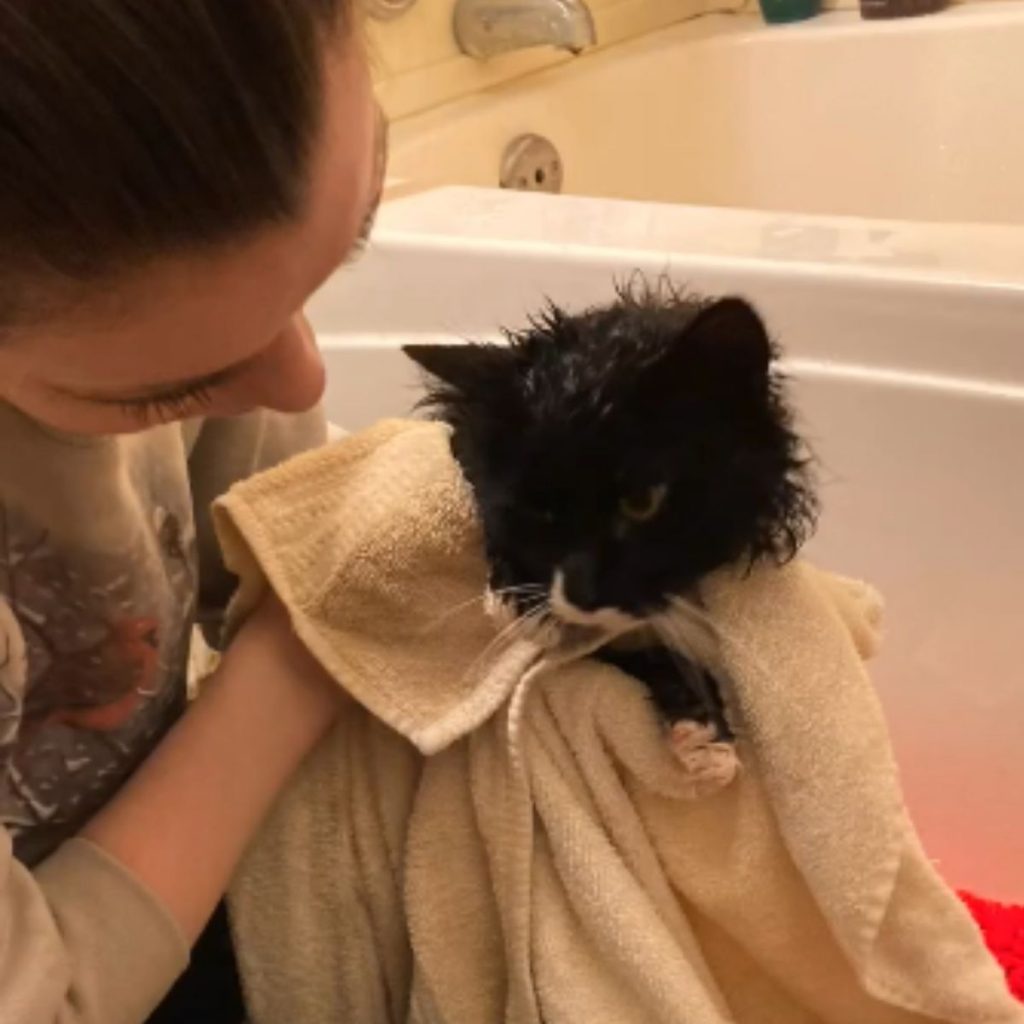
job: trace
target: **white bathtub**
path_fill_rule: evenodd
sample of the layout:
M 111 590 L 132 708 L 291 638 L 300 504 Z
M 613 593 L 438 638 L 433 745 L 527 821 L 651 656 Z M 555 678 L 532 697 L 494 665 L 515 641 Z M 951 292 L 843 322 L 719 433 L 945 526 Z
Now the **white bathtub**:
M 328 406 L 333 418 L 351 428 L 410 410 L 418 394 L 417 379 L 397 349 L 404 340 L 493 337 L 499 325 L 516 326 L 548 296 L 571 306 L 608 300 L 615 276 L 667 271 L 707 292 L 740 291 L 758 304 L 789 354 L 798 403 L 823 467 L 824 520 L 809 553 L 822 564 L 875 581 L 889 598 L 888 641 L 874 673 L 890 719 L 911 810 L 929 850 L 953 884 L 1024 902 L 1024 300 L 1024 134 L 1017 129 L 1024 102 L 1024 3 L 1006 2 L 958 8 L 933 17 L 867 25 L 850 13 L 830 14 L 802 25 L 768 30 L 753 17 L 709 18 L 594 54 L 395 125 L 389 191 L 376 242 L 363 264 L 334 278 L 310 306 L 329 366 Z M 546 134 L 562 152 L 568 196 L 552 197 L 495 190 L 503 145 L 524 131 Z M 443 183 L 488 187 L 428 191 Z
M 381 416 L 407 413 L 418 395 L 417 379 L 397 349 L 403 340 L 490 337 L 499 323 L 516 326 L 549 295 L 570 306 L 609 299 L 613 278 L 637 270 L 668 272 L 709 292 L 739 291 L 757 302 L 791 358 L 798 402 L 824 470 L 824 517 L 811 553 L 818 563 L 873 580 L 889 598 L 888 640 L 875 675 L 890 718 L 910 806 L 929 850 L 952 882 L 990 895 L 1024 900 L 1024 459 L 1024 229 L 987 226 L 964 228 L 810 218 L 455 188 L 388 204 L 376 243 L 360 265 L 335 277 L 309 309 L 322 337 L 329 370 L 328 408 L 336 420 L 355 429 Z
M 934 221 L 1024 222 L 1024 133 L 1019 129 L 1024 102 L 1024 3 L 973 3 L 926 18 L 867 24 L 854 12 L 834 12 L 795 26 L 766 28 L 756 16 L 711 17 L 604 50 L 394 125 L 391 192 L 394 196 L 443 184 L 497 186 L 502 148 L 521 132 L 541 133 L 557 145 L 566 171 L 565 191 L 578 194 L 683 203 Z

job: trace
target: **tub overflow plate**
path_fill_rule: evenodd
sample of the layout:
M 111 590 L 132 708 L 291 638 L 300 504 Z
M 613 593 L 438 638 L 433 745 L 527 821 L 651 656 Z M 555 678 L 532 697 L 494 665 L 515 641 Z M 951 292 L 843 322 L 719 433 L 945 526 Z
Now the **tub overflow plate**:
M 501 161 L 499 182 L 501 187 L 514 190 L 559 193 L 562 188 L 564 170 L 560 154 L 552 142 L 545 137 L 535 134 L 524 134 L 513 139 L 505 148 Z

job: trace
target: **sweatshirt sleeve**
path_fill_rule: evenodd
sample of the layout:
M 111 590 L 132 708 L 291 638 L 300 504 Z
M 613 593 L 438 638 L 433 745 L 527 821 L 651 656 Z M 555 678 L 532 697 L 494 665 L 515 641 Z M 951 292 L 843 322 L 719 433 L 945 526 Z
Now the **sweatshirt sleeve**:
M 172 917 L 158 900 L 120 864 L 89 841 L 71 838 L 31 869 L 15 856 L 11 833 L 0 828 L 0 1021 L 4 1024 L 141 1024 L 188 963 L 189 948 Z M 8 603 L 0 596 L 0 773 L 15 778 L 13 753 L 26 684 L 27 652 L 24 634 Z
M 0 832 L 0 1020 L 7 1024 L 142 1024 L 188 963 L 188 946 L 169 913 L 133 876 L 95 845 L 77 838 L 66 843 L 32 872 L 13 857 L 9 835 Z
M 189 471 L 192 488 L 199 560 L 199 621 L 209 642 L 216 642 L 224 610 L 236 583 L 223 566 L 210 514 L 212 503 L 238 482 L 327 441 L 327 428 L 322 409 L 318 407 L 301 415 L 286 415 L 263 410 L 231 419 L 213 419 L 203 422 L 192 446 L 189 459 Z

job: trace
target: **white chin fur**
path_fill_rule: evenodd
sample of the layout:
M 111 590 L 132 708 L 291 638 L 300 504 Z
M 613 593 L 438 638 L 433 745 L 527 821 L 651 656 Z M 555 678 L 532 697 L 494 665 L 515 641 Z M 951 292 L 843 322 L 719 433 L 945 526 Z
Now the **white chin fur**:
M 517 635 L 551 647 L 591 634 L 628 645 L 631 636 L 640 647 L 649 646 L 658 636 L 661 642 L 687 656 L 722 679 L 725 674 L 720 662 L 718 638 L 713 626 L 696 600 L 682 597 L 672 599 L 667 609 L 648 620 L 636 618 L 616 609 L 604 609 L 588 612 L 575 607 L 567 598 L 562 573 L 555 572 L 549 601 L 550 615 L 527 621 L 512 599 L 488 589 L 484 602 L 486 613 L 503 629 L 514 630 L 517 620 L 521 623 Z
M 515 601 L 507 596 L 488 589 L 484 598 L 484 609 L 500 628 L 506 631 L 509 639 L 516 637 L 528 639 L 545 647 L 558 647 L 564 644 L 585 644 L 600 640 L 608 640 L 636 630 L 643 622 L 615 609 L 602 609 L 595 612 L 586 612 L 573 606 L 565 597 L 563 581 L 559 573 L 554 580 L 549 603 L 549 614 L 535 618 L 521 613 Z
M 588 612 L 574 606 L 566 597 L 563 574 L 559 571 L 555 574 L 548 603 L 551 614 L 534 618 L 522 614 L 513 599 L 488 589 L 484 599 L 485 611 L 501 629 L 509 631 L 509 637 L 527 638 L 546 647 L 557 647 L 564 643 L 583 642 L 602 637 L 606 640 L 629 645 L 631 640 L 640 647 L 650 646 L 657 636 L 661 642 L 685 655 L 721 678 L 725 675 L 720 661 L 716 631 L 697 601 L 687 597 L 677 597 L 671 600 L 667 609 L 648 620 L 631 616 L 617 609 L 609 608 Z
M 613 634 L 634 628 L 640 624 L 639 620 L 617 609 L 609 608 L 587 611 L 577 608 L 566 597 L 564 576 L 561 570 L 556 570 L 551 588 L 550 605 L 553 615 L 563 623 L 601 629 Z

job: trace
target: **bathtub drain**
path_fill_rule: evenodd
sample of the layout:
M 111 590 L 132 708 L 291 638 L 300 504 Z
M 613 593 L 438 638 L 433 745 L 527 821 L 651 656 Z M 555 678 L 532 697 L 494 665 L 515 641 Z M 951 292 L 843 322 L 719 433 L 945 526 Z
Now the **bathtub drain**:
M 501 159 L 499 182 L 501 187 L 515 190 L 557 193 L 561 191 L 563 179 L 563 164 L 558 151 L 550 140 L 537 134 L 524 134 L 515 138 L 506 146 Z

